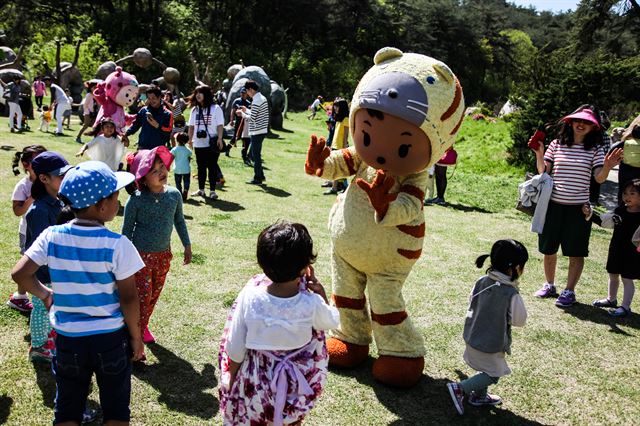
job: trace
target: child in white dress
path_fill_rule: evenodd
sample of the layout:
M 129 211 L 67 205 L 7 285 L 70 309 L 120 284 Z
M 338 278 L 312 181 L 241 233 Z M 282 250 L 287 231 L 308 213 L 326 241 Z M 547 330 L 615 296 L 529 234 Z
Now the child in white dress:
M 312 409 L 326 382 L 328 359 L 323 330 L 337 328 L 340 322 L 337 309 L 328 305 L 323 286 L 316 280 L 311 264 L 315 259 L 311 237 L 304 225 L 287 222 L 279 222 L 263 230 L 258 239 L 257 258 L 264 273 L 253 277 L 240 293 L 231 309 L 222 337 L 219 358 L 221 375 L 220 407 L 225 425 L 252 424 L 270 424 L 279 425 L 298 423 Z
M 121 138 L 117 134 L 115 124 L 111 118 L 103 118 L 99 125 L 99 134 L 93 138 L 90 142 L 86 143 L 76 155 L 78 157 L 83 156 L 86 151 L 89 157 L 93 160 L 100 161 L 108 165 L 112 171 L 116 171 L 120 169 L 121 160 L 126 150 Z

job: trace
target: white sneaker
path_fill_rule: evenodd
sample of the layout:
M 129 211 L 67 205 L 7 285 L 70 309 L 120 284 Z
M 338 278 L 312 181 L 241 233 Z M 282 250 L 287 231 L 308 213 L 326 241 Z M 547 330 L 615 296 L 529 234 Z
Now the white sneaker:
M 204 197 L 205 196 L 205 192 L 203 190 L 199 190 L 194 192 L 190 195 L 193 196 L 200 196 Z
M 209 198 L 213 200 L 215 200 L 219 198 L 216 192 L 215 191 L 211 191 L 209 195 Z

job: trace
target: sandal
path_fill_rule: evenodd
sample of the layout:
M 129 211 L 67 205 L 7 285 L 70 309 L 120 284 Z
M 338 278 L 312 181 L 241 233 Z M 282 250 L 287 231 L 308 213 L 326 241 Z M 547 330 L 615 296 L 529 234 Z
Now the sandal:
M 631 314 L 631 310 L 621 306 L 616 309 L 613 309 L 609 310 L 609 314 L 611 317 L 618 318 L 622 318 L 626 317 Z
M 617 299 L 611 300 L 608 298 L 603 298 L 605 299 L 596 300 L 592 302 L 593 307 L 610 308 L 615 308 L 619 305 L 617 305 Z

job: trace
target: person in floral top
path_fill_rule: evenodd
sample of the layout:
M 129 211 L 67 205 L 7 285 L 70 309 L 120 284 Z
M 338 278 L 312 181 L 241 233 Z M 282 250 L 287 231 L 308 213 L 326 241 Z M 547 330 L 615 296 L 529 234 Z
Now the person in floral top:
M 252 277 L 240 293 L 230 311 L 222 336 L 219 355 L 220 371 L 220 407 L 225 425 L 264 424 L 284 425 L 299 423 L 313 407 L 326 383 L 328 357 L 323 330 L 338 328 L 339 314 L 336 308 L 329 306 L 323 286 L 316 278 L 311 265 L 315 259 L 312 240 L 304 224 L 279 222 L 264 229 L 258 238 L 257 253 L 258 262 L 264 273 Z

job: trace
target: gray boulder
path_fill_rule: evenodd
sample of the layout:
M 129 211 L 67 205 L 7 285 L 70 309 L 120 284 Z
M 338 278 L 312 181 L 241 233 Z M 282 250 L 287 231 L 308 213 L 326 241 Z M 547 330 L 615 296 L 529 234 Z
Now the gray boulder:
M 115 62 L 113 61 L 107 61 L 100 65 L 97 70 L 96 73 L 95 77 L 102 80 L 105 80 L 108 75 L 115 71 L 117 66 Z
M 17 57 L 16 53 L 10 48 L 6 46 L 0 46 L 0 65 L 9 63 L 14 62 Z
M 287 96 L 285 90 L 276 82 L 272 80 L 270 83 L 271 89 L 270 103 L 271 107 L 270 111 L 271 115 L 270 120 L 271 126 L 275 129 L 281 130 L 283 127 L 283 117 L 287 103 Z
M 240 91 L 247 80 L 254 80 L 260 87 L 260 91 L 265 98 L 269 101 L 271 96 L 271 86 L 269 77 L 261 67 L 255 66 L 250 66 L 242 69 L 237 73 L 233 81 L 231 88 L 228 93 L 227 100 L 224 110 L 225 115 L 225 119 L 228 123 L 232 104 L 234 100 L 240 96 Z

